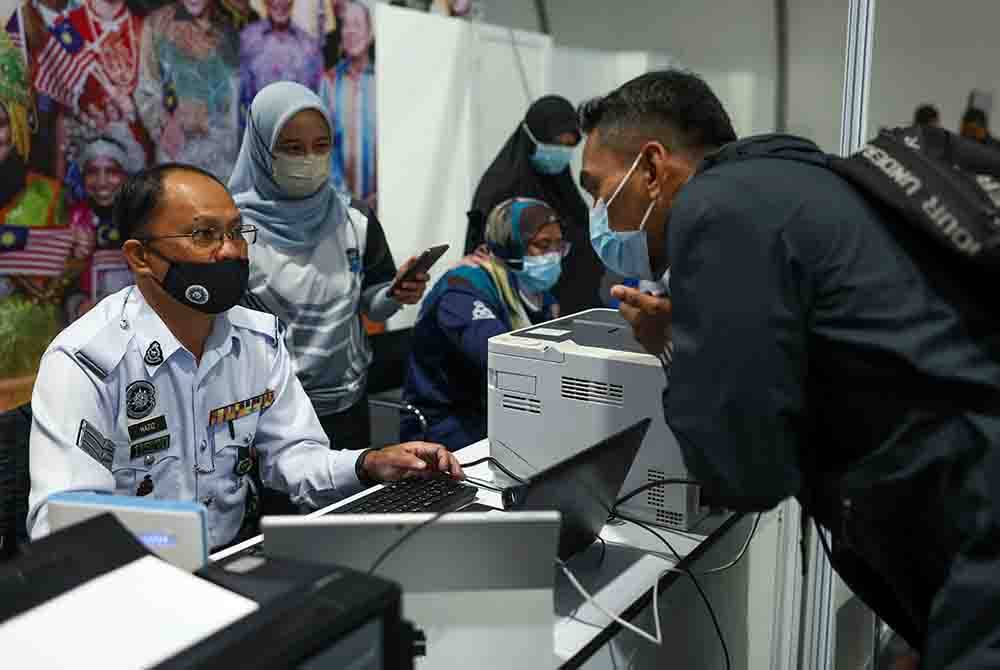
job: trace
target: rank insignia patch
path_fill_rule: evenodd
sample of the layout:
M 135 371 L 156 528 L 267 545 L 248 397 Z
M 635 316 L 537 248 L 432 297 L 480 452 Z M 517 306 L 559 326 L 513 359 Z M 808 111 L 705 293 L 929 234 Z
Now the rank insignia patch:
M 157 366 L 164 362 L 163 356 L 160 344 L 156 340 L 148 347 L 144 357 L 144 362 L 148 364 L 148 365 Z
M 85 420 L 81 420 L 77 438 L 77 444 L 82 450 L 93 458 L 110 472 L 112 468 L 114 453 L 114 445 L 112 441 L 104 437 L 95 427 Z

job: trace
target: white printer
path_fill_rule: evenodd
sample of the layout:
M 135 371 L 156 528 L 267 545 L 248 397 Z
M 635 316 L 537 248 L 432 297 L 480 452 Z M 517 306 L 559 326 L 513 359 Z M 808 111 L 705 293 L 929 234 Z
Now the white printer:
M 663 419 L 662 394 L 666 381 L 660 361 L 640 348 L 629 326 L 615 309 L 591 309 L 535 326 L 492 337 L 488 344 L 488 436 L 493 456 L 518 475 L 526 476 L 563 460 L 642 419 L 650 417 L 653 421 L 621 491 L 626 493 L 647 482 L 665 478 L 689 478 L 676 439 Z M 643 521 L 665 527 L 688 530 L 710 511 L 700 503 L 699 487 L 691 485 L 667 485 L 651 489 L 621 506 L 620 510 Z

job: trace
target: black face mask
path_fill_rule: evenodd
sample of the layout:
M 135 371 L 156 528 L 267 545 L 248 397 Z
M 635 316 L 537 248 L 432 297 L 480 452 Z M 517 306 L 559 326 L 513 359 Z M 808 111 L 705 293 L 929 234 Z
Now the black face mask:
M 206 263 L 178 262 L 163 258 L 171 264 L 161 285 L 168 294 L 179 302 L 196 310 L 209 314 L 217 314 L 228 310 L 237 304 L 247 290 L 249 275 L 249 261 L 245 259 L 235 259 Z

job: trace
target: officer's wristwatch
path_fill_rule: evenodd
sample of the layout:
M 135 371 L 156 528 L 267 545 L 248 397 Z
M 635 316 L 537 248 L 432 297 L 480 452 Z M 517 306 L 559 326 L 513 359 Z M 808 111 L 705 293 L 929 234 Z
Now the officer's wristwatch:
M 361 452 L 355 464 L 355 472 L 358 479 L 364 486 L 368 487 L 379 483 L 378 481 L 369 476 L 364 467 L 364 462 L 367 455 L 372 452 L 377 450 L 373 448 L 369 448 Z

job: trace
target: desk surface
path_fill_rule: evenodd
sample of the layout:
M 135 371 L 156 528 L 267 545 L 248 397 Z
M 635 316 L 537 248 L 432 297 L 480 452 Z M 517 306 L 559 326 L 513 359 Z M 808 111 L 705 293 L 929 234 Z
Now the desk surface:
M 619 522 L 607 523 L 600 535 L 606 545 L 606 550 L 598 543 L 570 559 L 568 565 L 576 577 L 604 608 L 628 620 L 648 605 L 652 596 L 652 586 L 658 579 L 661 593 L 677 580 L 679 573 L 668 570 L 673 567 L 684 567 L 730 529 L 737 520 L 734 515 L 712 515 L 701 523 L 696 532 L 679 532 L 656 528 L 670 543 L 682 559 L 679 565 L 663 543 L 647 531 L 632 524 Z M 578 668 L 592 654 L 618 633 L 620 626 L 580 596 L 559 570 L 555 588 L 555 618 L 554 641 L 556 655 L 564 668 Z M 460 462 L 470 462 L 489 455 L 489 441 L 483 440 L 456 452 Z M 211 555 L 210 560 L 217 561 L 260 545 L 264 537 L 259 536 Z M 476 502 L 497 509 L 502 508 L 498 492 L 480 486 Z M 486 462 L 465 470 L 467 474 L 479 480 L 494 481 L 494 473 Z M 311 513 L 307 517 L 321 516 L 340 506 L 371 493 L 379 487 L 372 488 Z

